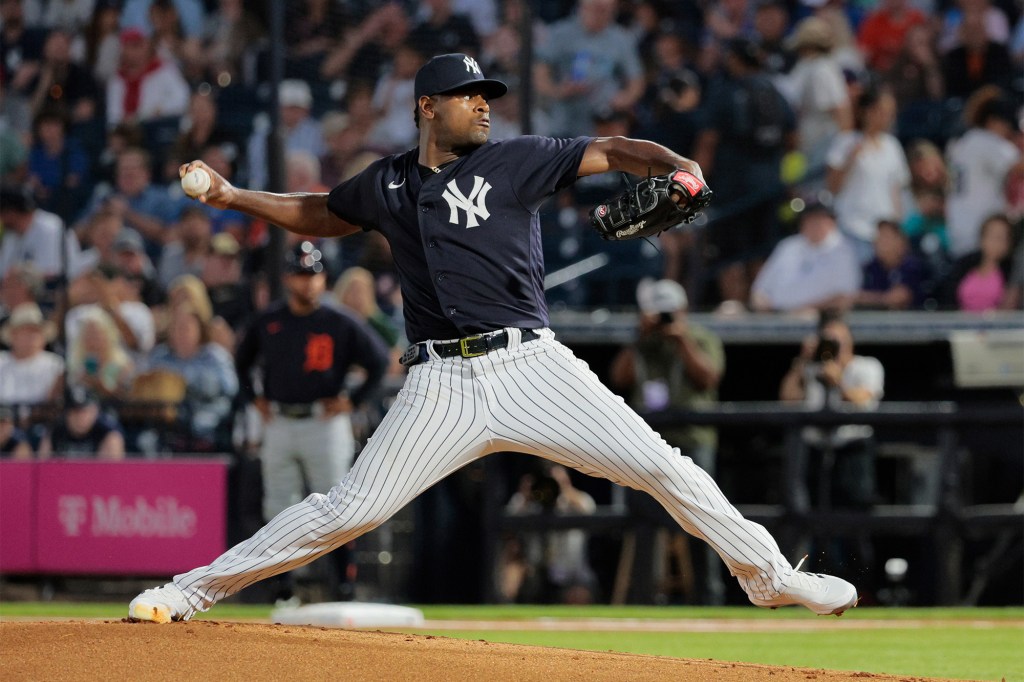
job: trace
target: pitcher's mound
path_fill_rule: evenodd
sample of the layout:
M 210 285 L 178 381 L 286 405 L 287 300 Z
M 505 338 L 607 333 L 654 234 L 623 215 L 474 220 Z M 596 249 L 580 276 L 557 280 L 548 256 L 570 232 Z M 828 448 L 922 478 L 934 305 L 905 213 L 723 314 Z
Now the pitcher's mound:
M 921 679 L 857 673 L 584 651 L 457 640 L 434 636 L 340 630 L 329 628 L 204 621 L 163 625 L 107 621 L 85 622 L 0 622 L 5 680 L 219 680 L 303 680 L 310 679 L 434 681 L 495 680 L 552 682 L 568 680 L 620 682 L 624 680 L 677 680 L 719 682 L 857 681 L 902 682 Z

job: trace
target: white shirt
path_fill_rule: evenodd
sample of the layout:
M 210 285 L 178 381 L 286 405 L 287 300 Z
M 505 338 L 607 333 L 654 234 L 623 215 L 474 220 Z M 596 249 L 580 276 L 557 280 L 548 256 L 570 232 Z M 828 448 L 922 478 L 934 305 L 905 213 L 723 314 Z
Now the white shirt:
M 47 401 L 56 380 L 64 374 L 64 361 L 60 356 L 48 351 L 43 351 L 30 358 L 18 360 L 9 352 L 0 350 L 0 403 L 15 404 L 35 404 Z
M 183 115 L 187 110 L 190 97 L 190 88 L 178 68 L 172 63 L 165 61 L 154 71 L 143 78 L 138 107 L 134 115 L 135 120 L 144 121 L 159 118 Z M 126 91 L 126 83 L 118 73 L 107 84 L 107 121 L 109 126 L 113 127 L 125 119 L 124 103 Z
M 9 269 L 15 265 L 26 262 L 31 262 L 37 271 L 45 277 L 53 277 L 62 271 L 61 237 L 64 231 L 63 221 L 55 214 L 38 209 L 33 214 L 31 223 L 24 234 L 19 234 L 9 229 L 5 230 L 0 245 L 0 277 L 4 276 Z M 68 247 L 69 265 L 74 265 L 77 261 L 80 250 L 78 241 L 73 232 L 68 231 L 65 240 Z
M 951 178 L 951 191 L 947 200 L 947 224 L 952 255 L 958 257 L 977 249 L 982 221 L 990 215 L 1003 211 L 1006 207 L 1005 181 L 1008 171 L 1020 158 L 1020 153 L 1012 142 L 984 129 L 973 128 L 958 139 L 951 142 L 947 149 L 948 164 Z
M 868 402 L 858 407 L 865 411 L 875 410 L 884 393 L 884 368 L 876 358 L 854 355 L 843 370 L 839 385 L 842 390 L 860 389 L 867 390 L 872 397 Z M 805 406 L 812 409 L 822 409 L 828 395 L 824 386 L 816 377 L 817 368 L 809 364 L 805 370 L 804 382 L 805 390 Z M 832 442 L 834 446 L 841 446 L 854 441 L 871 437 L 873 433 L 871 426 L 847 424 L 837 427 L 834 431 Z M 807 442 L 817 445 L 825 443 L 825 431 L 816 427 L 808 427 L 804 432 L 804 437 Z M 831 406 L 836 407 L 842 403 L 840 392 L 836 391 L 831 394 Z
M 889 134 L 883 133 L 877 137 L 877 144 L 869 143 L 862 147 L 836 196 L 834 206 L 840 227 L 847 234 L 868 242 L 873 241 L 877 231 L 877 222 L 884 219 L 892 219 L 901 222 L 903 212 L 897 201 L 904 187 L 910 183 L 910 173 L 903 150 L 897 139 Z M 828 153 L 827 163 L 830 168 L 839 169 L 845 165 L 854 148 L 865 137 L 858 131 L 840 133 L 835 139 Z
M 800 309 L 838 295 L 851 295 L 859 291 L 861 280 L 861 270 L 854 247 L 837 231 L 834 231 L 816 246 L 799 234 L 788 237 L 777 245 L 752 285 L 753 294 L 767 298 L 773 309 L 786 311 Z

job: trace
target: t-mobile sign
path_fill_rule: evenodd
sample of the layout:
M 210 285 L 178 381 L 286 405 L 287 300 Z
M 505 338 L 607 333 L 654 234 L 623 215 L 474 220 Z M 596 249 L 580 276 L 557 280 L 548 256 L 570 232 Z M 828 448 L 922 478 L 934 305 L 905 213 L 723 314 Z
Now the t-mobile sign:
M 39 571 L 88 574 L 173 574 L 210 562 L 225 549 L 226 465 L 217 461 L 173 461 L 169 462 L 47 462 L 39 465 L 36 500 L 37 558 Z

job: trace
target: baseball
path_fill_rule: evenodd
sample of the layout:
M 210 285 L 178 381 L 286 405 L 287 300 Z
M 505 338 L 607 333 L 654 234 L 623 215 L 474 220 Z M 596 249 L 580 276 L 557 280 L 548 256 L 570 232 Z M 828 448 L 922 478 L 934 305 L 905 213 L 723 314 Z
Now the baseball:
M 197 197 L 207 192 L 211 186 L 211 177 L 206 171 L 200 168 L 196 168 L 188 172 L 181 180 L 182 187 L 186 194 L 192 197 Z

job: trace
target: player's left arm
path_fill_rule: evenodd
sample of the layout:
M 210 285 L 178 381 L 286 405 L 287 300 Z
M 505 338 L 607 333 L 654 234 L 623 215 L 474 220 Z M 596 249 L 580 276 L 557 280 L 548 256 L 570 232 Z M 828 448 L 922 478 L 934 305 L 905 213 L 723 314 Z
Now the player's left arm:
M 699 165 L 694 161 L 682 156 L 659 144 L 650 141 L 621 137 L 604 137 L 594 139 L 588 146 L 584 154 L 577 174 L 581 177 L 611 171 L 619 171 L 641 176 L 666 174 L 676 169 L 683 169 L 702 179 L 703 175 Z

